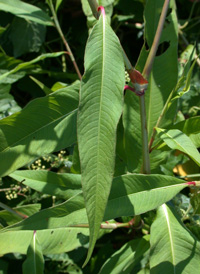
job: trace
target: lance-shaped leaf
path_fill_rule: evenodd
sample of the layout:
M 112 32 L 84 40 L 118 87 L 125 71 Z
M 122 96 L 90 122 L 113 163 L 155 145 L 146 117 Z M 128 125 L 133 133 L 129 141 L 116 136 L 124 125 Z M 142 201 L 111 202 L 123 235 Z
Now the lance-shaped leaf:
M 189 137 L 179 130 L 177 129 L 173 129 L 166 131 L 167 130 L 157 128 L 157 131 L 162 133 L 161 138 L 171 149 L 176 149 L 181 151 L 190 157 L 194 162 L 200 166 L 200 154 L 193 143 Z
M 150 240 L 151 246 L 151 252 L 150 265 L 152 274 L 163 273 L 167 274 L 178 273 L 182 273 L 186 274 L 195 273 L 199 272 L 200 266 L 200 244 L 192 233 L 185 228 L 172 208 L 164 204 L 158 210 L 157 217 L 153 224 L 151 228 L 151 236 Z
M 13 14 L 19 17 L 23 18 L 27 20 L 34 21 L 40 24 L 46 25 L 53 26 L 53 23 L 50 17 L 44 11 L 37 7 L 29 4 L 22 1 L 16 0 L 1 0 L 0 3 L 0 10 L 1 10 L 12 13 Z
M 18 168 L 23 166 L 38 157 L 64 148 L 73 144 L 76 140 L 76 123 L 78 100 L 79 80 L 72 85 L 57 91 L 45 97 L 36 99 L 31 102 L 20 112 L 14 114 L 0 121 L 0 176 L 4 176 L 14 171 Z
M 32 240 L 28 248 L 27 254 L 27 258 L 23 264 L 23 273 L 25 274 L 29 273 L 30 274 L 42 274 L 44 270 L 44 260 L 41 247 L 38 239 L 37 238 L 36 231 L 34 231 Z
M 18 181 L 23 181 L 23 185 L 24 184 L 42 193 L 53 195 L 66 199 L 66 200 L 70 198 L 80 192 L 81 188 L 81 175 L 76 174 L 64 173 L 58 174 L 54 172 L 43 170 L 18 170 L 8 176 L 12 177 Z
M 80 158 L 82 174 L 82 182 L 83 190 L 90 227 L 90 246 L 88 256 L 89 260 L 98 235 L 101 221 L 102 221 L 110 190 L 114 170 L 115 156 L 116 130 L 119 119 L 122 111 L 124 79 L 124 67 L 123 58 L 119 41 L 115 34 L 110 27 L 106 20 L 104 11 L 92 31 L 87 44 L 85 56 L 85 73 L 81 82 L 80 103 L 78 114 L 78 138 Z

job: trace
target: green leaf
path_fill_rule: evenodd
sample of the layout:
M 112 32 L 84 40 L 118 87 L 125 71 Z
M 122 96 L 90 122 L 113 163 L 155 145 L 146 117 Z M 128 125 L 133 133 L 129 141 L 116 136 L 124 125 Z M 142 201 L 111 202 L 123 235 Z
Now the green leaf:
M 101 222 L 103 218 L 104 213 L 111 186 L 114 169 L 115 157 L 116 129 L 122 111 L 124 80 L 124 63 L 121 48 L 118 39 L 107 22 L 105 16 L 101 15 L 99 20 L 92 31 L 87 44 L 85 55 L 85 73 L 82 79 L 80 95 L 80 102 L 78 114 L 78 139 L 82 177 L 82 182 L 83 190 L 90 227 L 90 246 L 87 260 L 89 259 L 96 241 Z
M 18 57 L 28 52 L 37 52 L 39 51 L 41 46 L 45 39 L 46 31 L 46 27 L 43 25 L 39 24 L 35 22 L 27 21 L 23 19 L 19 18 L 16 17 L 13 21 L 9 30 L 9 36 L 11 43 L 12 41 L 14 57 Z
M 20 112 L 14 114 L 4 119 L 0 120 L 0 159 L 1 163 L 0 168 L 0 176 L 4 176 L 12 172 L 28 163 L 38 157 L 64 148 L 69 146 L 76 142 L 76 123 L 78 99 L 79 80 L 72 85 L 57 91 L 45 97 L 36 99 L 31 102 Z
M 88 243 L 89 239 L 89 229 L 85 228 L 75 228 L 71 227 L 69 228 L 47 229 L 37 231 L 37 237 L 39 240 L 44 255 L 51 254 L 57 254 L 65 252 L 68 252 Z M 33 232 L 32 230 L 23 230 L 19 231 L 10 231 L 3 233 L 0 232 L 0 249 L 1 255 L 9 253 L 18 252 L 16 253 L 26 254 L 29 244 L 32 238 Z
M 145 253 L 149 248 L 150 247 L 149 242 L 148 236 L 146 236 L 140 239 L 133 240 L 125 244 L 106 261 L 100 270 L 99 274 L 129 274 L 139 261 L 141 261 Z
M 59 253 L 71 250 L 84 243 L 89 233 L 89 230 L 85 228 L 69 227 L 88 223 L 84 201 L 82 194 L 82 192 L 62 204 L 56 206 L 48 209 L 43 210 L 37 213 L 15 225 L 5 228 L 0 231 L 0 254 L 3 254 L 13 252 L 18 252 L 22 253 L 26 252 L 27 246 L 32 236 L 31 230 L 37 230 L 39 239 L 43 248 L 43 254 L 50 254 Z M 104 218 L 104 221 L 123 216 L 129 216 L 138 215 L 156 208 L 157 207 L 170 200 L 179 192 L 188 185 L 183 182 L 183 181 L 170 176 L 154 175 L 145 175 L 130 174 L 126 175 L 120 176 L 113 180 L 113 185 L 111 191 Z
M 57 12 L 63 0 L 56 0 L 56 12 Z
M 114 178 L 105 214 L 104 219 L 105 221 L 122 216 L 130 216 L 139 215 L 154 209 L 173 198 L 178 193 L 188 185 L 184 181 L 171 176 L 157 175 L 128 174 Z M 35 230 L 59 228 L 81 224 L 88 223 L 84 200 L 81 192 L 65 202 L 52 208 L 46 209 L 36 214 L 17 224 L 3 230 L 17 230 L 21 229 L 26 230 Z
M 43 11 L 39 8 L 30 4 L 17 0 L 1 0 L 0 3 L 0 10 L 2 10 L 6 12 L 9 12 L 17 16 L 25 19 L 28 21 L 34 21 L 40 24 L 51 26 L 53 26 L 53 22 L 52 22 L 50 17 Z
M 160 138 L 172 149 L 176 149 L 184 153 L 190 157 L 193 161 L 199 165 L 200 165 L 200 154 L 193 143 L 189 137 L 179 130 L 175 129 L 170 130 L 166 130 L 157 128 L 157 131 L 162 133 L 161 134 Z
M 192 117 L 178 123 L 171 127 L 169 128 L 172 129 L 177 129 L 181 131 L 189 137 L 197 148 L 200 147 L 200 116 L 195 116 L 197 117 Z
M 153 224 L 151 228 L 151 236 L 150 240 L 151 246 L 151 250 L 150 265 L 152 274 L 163 273 L 167 274 L 178 273 L 182 273 L 187 274 L 199 272 L 196 270 L 200 268 L 200 244 L 194 236 L 184 226 L 176 215 L 173 209 L 165 204 L 163 204 L 158 210 L 157 217 Z
M 3 223 L 1 224 L 5 223 L 7 225 L 11 225 L 22 220 L 21 217 L 18 216 L 12 213 L 7 211 L 8 210 L 1 210 L 0 213 L 0 223 L 1 223 L 3 219 Z M 30 205 L 20 206 L 13 208 L 16 211 L 28 216 L 30 216 L 37 212 L 41 209 L 41 204 L 28 204 Z
M 23 274 L 43 274 L 44 268 L 44 260 L 40 243 L 37 237 L 37 233 L 38 232 L 34 231 L 32 240 L 28 248 L 27 254 L 27 258 L 23 264 Z
M 59 56 L 63 54 L 65 54 L 65 52 L 59 52 L 55 53 L 49 53 L 43 54 L 30 61 L 21 63 L 11 70 L 4 73 L 0 75 L 0 81 L 1 81 L 6 77 L 10 76 L 10 75 L 19 71 L 22 70 L 26 69 L 33 64 L 38 62 L 47 58 L 54 58 Z
M 53 172 L 41 170 L 23 170 L 25 171 L 18 170 L 8 176 L 12 177 L 18 181 L 23 181 L 23 185 L 24 184 L 42 193 L 49 194 L 53 196 L 57 196 L 66 199 L 66 200 L 70 198 L 80 192 L 81 188 L 81 175 L 69 174 L 67 173 L 57 174 Z

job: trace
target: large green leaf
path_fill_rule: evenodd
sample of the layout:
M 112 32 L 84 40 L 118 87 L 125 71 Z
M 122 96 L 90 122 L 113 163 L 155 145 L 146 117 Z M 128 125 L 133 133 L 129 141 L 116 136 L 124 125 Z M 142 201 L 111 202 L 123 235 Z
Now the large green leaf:
M 82 192 L 62 204 L 39 212 L 17 224 L 5 228 L 0 231 L 0 253 L 3 254 L 11 252 L 15 252 L 26 253 L 27 246 L 32 236 L 32 230 L 38 230 L 38 236 L 43 248 L 43 254 L 52 254 L 71 250 L 76 247 L 79 246 L 89 232 L 88 230 L 69 226 L 75 226 L 79 224 L 87 224 L 88 222 Z M 147 175 L 127 174 L 129 175 L 120 176 L 114 179 L 104 218 L 104 220 L 108 220 L 122 216 L 129 216 L 138 215 L 151 210 L 159 206 L 173 198 L 177 193 L 187 186 L 183 181 L 169 176 L 155 175 Z M 19 239 L 23 236 L 23 240 Z M 63 245 L 60 244 L 61 241 Z
M 90 257 L 97 238 L 100 226 L 104 213 L 111 185 L 114 170 L 115 156 L 116 130 L 117 126 L 122 110 L 124 81 L 124 66 L 122 53 L 118 38 L 112 30 L 106 20 L 105 15 L 101 15 L 99 20 L 92 31 L 87 44 L 85 55 L 85 73 L 82 79 L 80 95 L 80 102 L 78 114 L 78 139 L 82 176 L 83 192 L 89 221 L 91 238 L 88 258 Z
M 67 173 L 57 174 L 53 172 L 40 170 L 25 170 L 23 171 L 19 170 L 9 175 L 9 176 L 19 181 L 23 181 L 23 185 L 24 184 L 42 193 L 44 193 L 49 194 L 53 196 L 57 196 L 63 198 L 67 200 L 76 194 L 80 192 L 81 188 L 81 175 L 69 174 Z
M 156 208 L 157 207 L 170 200 L 179 192 L 188 185 L 183 181 L 170 176 L 158 175 L 129 174 L 114 178 L 105 214 L 104 219 L 105 221 L 122 216 L 129 216 L 138 215 Z M 35 230 L 59 228 L 75 225 L 86 223 L 88 223 L 83 196 L 81 192 L 60 205 L 47 209 L 43 210 L 40 212 L 15 225 L 5 228 L 4 231 L 9 230 L 17 230 L 21 229 L 26 230 Z
M 0 176 L 4 176 L 12 172 L 26 164 L 37 157 L 46 154 L 56 151 L 71 145 L 76 141 L 76 123 L 78 99 L 79 82 L 77 81 L 72 85 L 57 91 L 45 97 L 36 99 L 31 102 L 20 112 L 14 114 L 0 121 Z
M 148 236 L 146 236 L 141 239 L 139 239 L 133 240 L 127 243 L 110 257 L 104 264 L 100 270 L 99 274 L 127 274 L 131 273 L 132 270 L 143 257 L 145 253 L 149 248 L 149 241 Z
M 44 260 L 40 243 L 37 237 L 37 233 L 38 232 L 34 231 L 32 240 L 28 248 L 27 253 L 27 257 L 23 264 L 23 274 L 43 274 L 44 268 Z
M 41 230 L 37 231 L 37 237 L 41 245 L 43 254 L 57 254 L 70 251 L 75 249 L 78 247 L 88 243 L 89 239 L 88 234 L 89 236 L 89 229 L 85 228 L 59 228 L 57 229 L 51 229 Z M 4 233 L 0 233 L 0 251 L 1 255 L 9 253 L 17 252 L 23 254 L 27 254 L 27 249 L 32 238 L 33 234 L 33 230 L 25 230 L 21 231 L 9 231 Z
M 151 236 L 150 240 L 151 244 L 151 252 L 150 265 L 152 274 L 163 273 L 167 274 L 178 273 L 190 274 L 199 272 L 200 266 L 200 244 L 194 236 L 184 226 L 176 215 L 173 209 L 165 204 L 158 209 L 157 217 L 153 224 L 151 228 Z
M 50 17 L 43 11 L 39 8 L 35 6 L 29 4 L 22 1 L 16 0 L 0 0 L 0 10 L 2 10 L 6 12 L 9 12 L 19 17 L 26 19 L 27 21 L 32 20 L 30 21 L 34 21 L 40 24 L 46 25 L 53 26 L 53 23 Z
M 161 132 L 161 139 L 172 149 L 176 149 L 180 151 L 181 151 L 187 155 L 196 163 L 200 166 L 200 154 L 193 143 L 189 137 L 179 130 L 177 129 L 168 130 L 160 129 L 157 128 L 158 132 Z

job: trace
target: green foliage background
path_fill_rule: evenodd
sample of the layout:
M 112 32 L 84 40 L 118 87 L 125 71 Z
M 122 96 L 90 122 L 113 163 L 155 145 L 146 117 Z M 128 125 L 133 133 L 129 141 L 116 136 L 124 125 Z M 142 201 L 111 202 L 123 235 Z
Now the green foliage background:
M 138 70 L 142 71 L 153 40 L 163 1 L 155 1 L 155 7 L 150 0 L 98 0 L 99 4 L 105 7 L 107 22 L 105 41 L 105 56 L 100 44 L 104 33 L 102 29 L 103 19 L 96 21 L 86 0 L 58 0 L 54 2 L 62 31 L 72 50 L 83 77 L 79 96 L 80 82 L 61 38 L 53 25 L 52 14 L 46 2 L 40 0 L 22 1 L 32 5 L 27 11 L 19 0 L 0 0 L 0 177 L 0 202 L 17 211 L 17 215 L 4 209 L 0 210 L 0 273 L 71 273 L 114 273 L 151 273 L 165 273 L 173 273 L 175 265 L 177 273 L 192 273 L 199 267 L 200 213 L 200 199 L 198 189 L 188 189 L 182 179 L 199 181 L 200 175 L 199 167 L 200 129 L 199 117 L 200 111 L 199 59 L 193 67 L 193 61 L 199 53 L 200 46 L 199 37 L 200 4 L 187 0 L 170 1 L 170 8 L 165 24 L 146 95 L 147 115 L 147 125 L 150 137 L 153 129 L 171 91 L 176 90 L 167 113 L 157 129 L 158 136 L 154 144 L 156 148 L 151 154 L 151 175 L 134 174 L 140 172 L 142 164 L 142 154 L 139 109 L 139 98 L 127 90 L 124 96 L 124 106 L 122 102 L 122 93 L 124 82 L 124 73 L 123 62 L 117 35 L 131 62 Z M 102 220 L 112 223 L 128 223 L 133 215 L 137 215 L 134 227 L 102 230 L 98 231 L 98 227 Z M 92 257 L 86 267 L 82 268 L 88 252 L 90 232 L 94 236 L 90 247 L 96 243 Z M 95 152 L 99 147 L 106 160 L 94 165 Z M 97 136 L 97 128 L 90 126 L 100 117 L 103 130 Z M 98 188 L 92 189 L 95 180 L 84 186 L 95 173 L 99 179 Z M 100 105 L 100 112 L 96 113 L 93 97 L 98 99 L 99 89 L 104 99 L 94 102 Z M 98 60 L 101 60 L 106 73 L 102 75 L 97 73 L 99 66 Z M 175 241 L 170 241 L 169 228 L 167 221 L 172 224 L 171 231 Z M 96 142 L 85 142 L 95 137 L 103 146 L 96 146 Z M 76 225 L 88 223 L 89 216 L 90 229 Z M 164 243 L 167 247 L 168 252 L 159 253 Z M 195 255 L 188 259 L 188 252 L 192 250 Z M 82 170 L 83 196 L 81 188 L 81 160 Z M 85 101 L 90 107 L 84 112 Z M 174 249 L 178 255 L 171 259 Z M 78 110 L 78 137 L 76 128 Z M 104 127 L 110 135 L 105 136 Z M 21 222 L 22 217 L 30 217 Z M 184 238 L 189 239 L 185 245 Z M 104 189 L 105 195 L 100 197 Z M 165 240 L 159 245 L 160 239 Z

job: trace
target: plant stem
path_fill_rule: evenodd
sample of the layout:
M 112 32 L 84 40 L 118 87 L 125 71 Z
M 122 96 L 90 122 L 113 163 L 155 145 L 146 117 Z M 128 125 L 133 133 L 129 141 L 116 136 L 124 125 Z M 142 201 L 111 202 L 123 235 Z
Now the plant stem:
M 146 62 L 142 74 L 145 79 L 149 79 L 148 78 L 152 69 L 153 63 L 155 58 L 159 43 L 163 28 L 168 9 L 170 0 L 165 0 L 162 10 L 158 25 L 154 39 Z M 150 174 L 150 162 L 148 144 L 148 135 L 146 117 L 145 104 L 145 100 L 144 95 L 140 97 L 140 107 L 141 125 L 142 135 L 143 155 L 143 160 L 142 173 L 149 174 Z
M 158 25 L 154 39 L 153 43 L 150 50 L 147 60 L 145 64 L 143 71 L 142 75 L 143 73 L 144 78 L 148 79 L 149 76 L 152 69 L 153 63 L 155 58 L 159 43 L 163 28 L 164 24 L 168 9 L 170 0 L 165 0 L 162 10 Z
M 8 206 L 0 202 L 0 207 L 8 211 L 13 214 L 14 214 L 23 219 L 25 219 L 29 216 L 22 214 L 24 213 L 17 212 L 19 211 L 14 210 Z
M 65 46 L 72 62 L 79 78 L 81 80 L 82 77 L 80 71 L 76 62 L 74 56 L 68 43 L 66 39 L 65 38 L 59 23 L 55 10 L 53 5 L 52 0 L 50 0 L 48 1 L 53 17 L 55 26 Z

